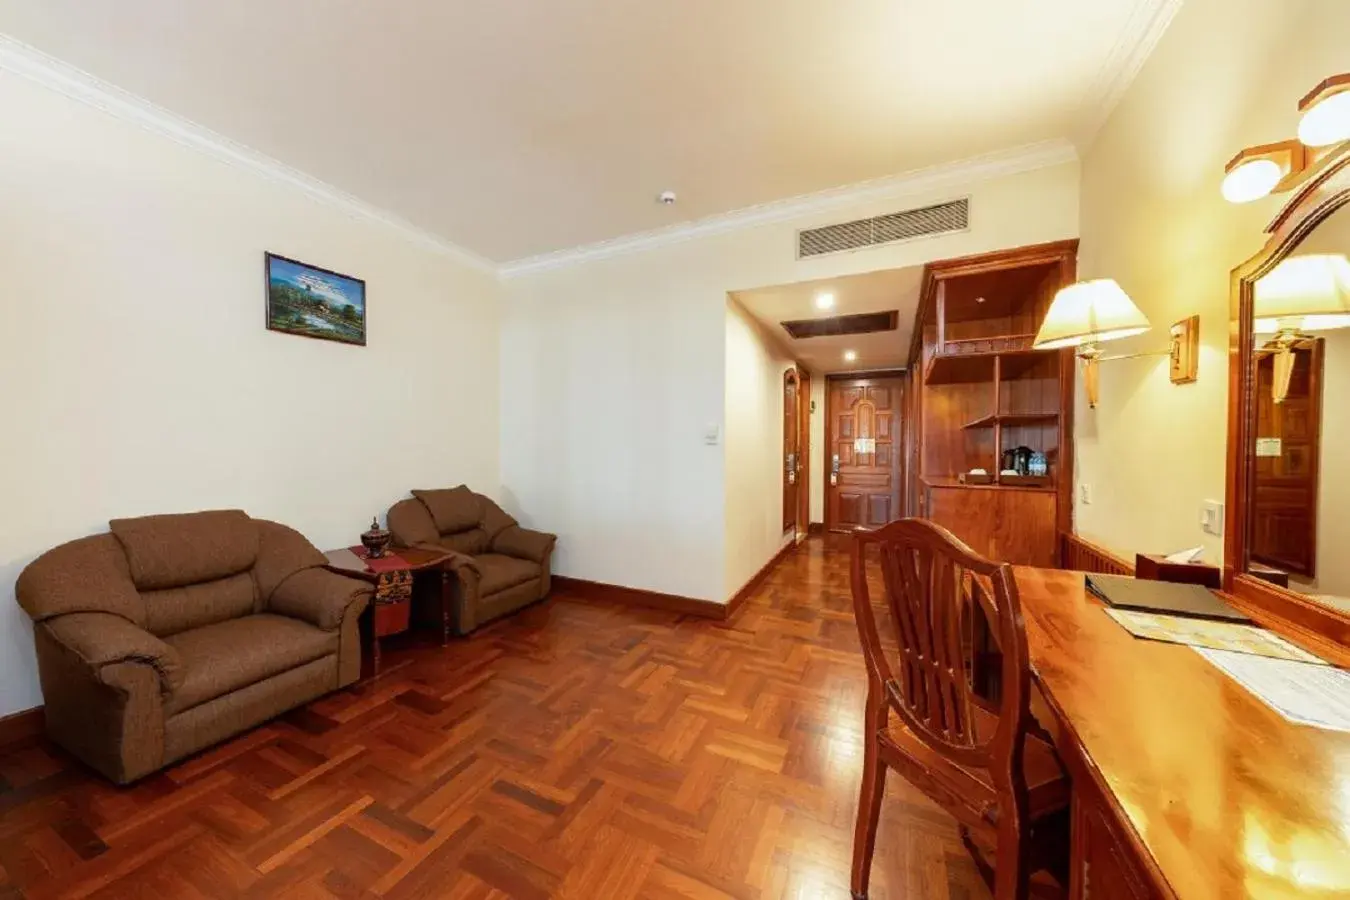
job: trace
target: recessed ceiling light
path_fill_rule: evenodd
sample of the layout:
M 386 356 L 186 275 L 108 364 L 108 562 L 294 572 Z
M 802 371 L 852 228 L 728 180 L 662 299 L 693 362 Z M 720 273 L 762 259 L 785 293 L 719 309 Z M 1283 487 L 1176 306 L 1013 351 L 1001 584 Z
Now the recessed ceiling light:
M 658 197 L 659 202 L 663 205 L 672 205 L 676 203 L 677 199 L 677 195 L 674 191 L 668 190 L 662 192 Z
M 852 350 L 846 350 L 844 353 L 844 360 L 847 362 L 853 362 L 857 360 L 858 355 L 856 351 Z
M 825 310 L 833 308 L 835 304 L 835 297 L 833 293 L 826 292 L 816 296 L 815 300 L 815 304 L 818 309 Z
M 977 305 L 978 304 L 982 304 L 986 302 L 986 298 L 982 296 L 976 298 Z

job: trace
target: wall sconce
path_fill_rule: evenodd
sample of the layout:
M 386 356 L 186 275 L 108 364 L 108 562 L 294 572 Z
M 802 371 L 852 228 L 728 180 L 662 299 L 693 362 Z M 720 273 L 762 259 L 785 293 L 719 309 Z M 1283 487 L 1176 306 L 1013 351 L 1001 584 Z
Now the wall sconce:
M 1254 333 L 1274 335 L 1263 346 L 1276 351 L 1273 363 L 1273 401 L 1281 404 L 1287 397 L 1295 361 L 1295 349 L 1302 342 L 1313 338 L 1312 332 L 1350 327 L 1350 261 L 1342 254 L 1312 254 L 1287 258 L 1256 283 L 1254 290 Z
M 1260 199 L 1273 193 L 1283 193 L 1298 185 L 1312 169 L 1314 163 L 1338 145 L 1350 139 L 1350 73 L 1333 76 L 1325 80 L 1299 102 L 1299 109 L 1302 114 L 1297 139 L 1245 149 L 1227 165 L 1222 186 L 1223 196 L 1232 203 L 1245 203 Z
M 1166 350 L 1104 357 L 1099 344 L 1140 334 L 1150 329 L 1151 325 L 1132 300 L 1113 279 L 1100 279 L 1073 284 L 1061 290 L 1055 296 L 1033 343 L 1033 350 L 1077 347 L 1077 356 L 1084 361 L 1086 394 L 1090 408 L 1096 408 L 1099 397 L 1099 362 L 1167 354 L 1171 356 L 1170 376 L 1173 383 L 1185 383 L 1197 379 L 1199 319 L 1193 316 L 1172 326 L 1170 347 Z

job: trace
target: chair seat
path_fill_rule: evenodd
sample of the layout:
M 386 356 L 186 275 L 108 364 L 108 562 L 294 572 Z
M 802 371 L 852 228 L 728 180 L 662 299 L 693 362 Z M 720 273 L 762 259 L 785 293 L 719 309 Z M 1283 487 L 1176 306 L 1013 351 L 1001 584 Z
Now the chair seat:
M 178 633 L 163 640 L 180 653 L 186 673 L 183 684 L 165 700 L 165 715 L 173 715 L 338 651 L 339 632 L 326 632 L 297 619 L 260 613 Z
M 485 596 L 495 594 L 537 578 L 541 577 L 542 570 L 540 566 L 533 562 L 499 554 L 483 554 L 475 558 L 481 572 L 480 591 Z
M 926 744 L 892 715 L 889 727 L 882 737 L 881 746 L 888 756 L 902 757 L 891 761 L 892 767 L 903 771 L 912 771 L 915 766 L 927 777 L 937 781 L 944 791 L 961 798 L 977 798 L 977 808 L 971 810 L 989 827 L 997 824 L 997 794 L 989 770 L 957 764 Z M 1071 794 L 1071 784 L 1054 749 L 1033 733 L 1026 736 L 1024 760 L 1030 818 L 1035 821 L 1068 808 Z M 991 737 L 998 724 L 998 717 L 978 707 L 971 707 L 977 733 L 983 740 Z M 981 823 L 967 822 L 971 827 Z

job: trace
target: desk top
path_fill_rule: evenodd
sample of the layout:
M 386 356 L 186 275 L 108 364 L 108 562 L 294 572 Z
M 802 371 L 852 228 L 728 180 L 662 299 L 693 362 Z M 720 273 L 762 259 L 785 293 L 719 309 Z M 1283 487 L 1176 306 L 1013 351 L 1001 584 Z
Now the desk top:
M 1135 639 L 1102 612 L 1102 604 L 1084 590 L 1082 573 L 1019 567 L 1016 571 L 1033 666 L 1047 699 L 1084 753 L 1104 789 L 1180 900 L 1233 900 L 1237 898 L 1325 898 L 1350 896 L 1350 735 L 1289 724 L 1187 646 Z

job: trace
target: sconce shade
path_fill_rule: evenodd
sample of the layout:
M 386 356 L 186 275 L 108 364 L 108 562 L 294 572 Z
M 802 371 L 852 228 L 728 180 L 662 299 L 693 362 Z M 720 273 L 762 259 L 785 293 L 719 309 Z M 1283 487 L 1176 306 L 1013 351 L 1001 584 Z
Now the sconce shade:
M 1273 160 L 1266 158 L 1259 158 L 1245 161 L 1234 168 L 1224 177 L 1221 189 L 1224 198 L 1233 203 L 1245 203 L 1254 201 L 1269 195 L 1284 177 L 1285 173 L 1281 166 Z
M 1148 320 L 1114 279 L 1099 279 L 1074 284 L 1060 290 L 1053 300 L 1033 344 L 1034 349 L 1056 349 L 1113 340 L 1143 333 L 1151 327 Z
M 1288 258 L 1255 284 L 1254 291 L 1255 332 L 1265 333 L 1318 331 L 1350 326 L 1350 261 L 1342 254 L 1311 254 Z
M 1350 139 L 1350 73 L 1328 78 L 1299 103 L 1303 114 L 1298 129 L 1299 140 L 1308 147 L 1325 147 Z

